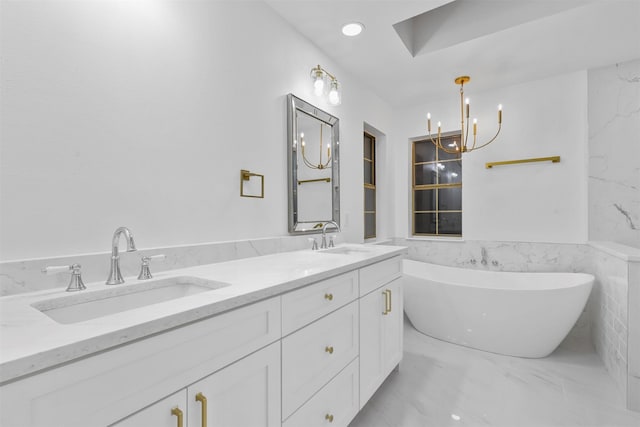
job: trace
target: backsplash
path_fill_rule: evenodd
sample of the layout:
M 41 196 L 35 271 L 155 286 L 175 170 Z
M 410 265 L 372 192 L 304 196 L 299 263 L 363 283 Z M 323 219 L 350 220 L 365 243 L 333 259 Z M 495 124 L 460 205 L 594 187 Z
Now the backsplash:
M 307 235 L 235 241 L 147 249 L 141 248 L 134 252 L 120 252 L 120 267 L 124 277 L 137 275 L 140 270 L 141 256 L 164 254 L 167 258 L 151 261 L 151 273 L 156 272 L 264 255 L 310 248 Z M 106 281 L 109 271 L 111 252 L 104 253 L 82 254 L 56 257 L 4 262 L 0 263 L 0 296 L 12 295 L 27 292 L 58 288 L 66 288 L 70 275 L 65 273 L 48 276 L 40 272 L 45 267 L 50 266 L 69 265 L 75 263 L 82 264 L 82 276 L 85 283 Z
M 403 239 L 394 239 L 394 244 L 408 247 L 408 258 L 442 265 L 499 271 L 542 272 L 582 272 L 586 271 L 588 264 L 589 247 L 581 244 L 566 244 L 522 242 L 479 241 L 469 240 L 441 240 Z M 484 251 L 486 264 L 482 264 Z

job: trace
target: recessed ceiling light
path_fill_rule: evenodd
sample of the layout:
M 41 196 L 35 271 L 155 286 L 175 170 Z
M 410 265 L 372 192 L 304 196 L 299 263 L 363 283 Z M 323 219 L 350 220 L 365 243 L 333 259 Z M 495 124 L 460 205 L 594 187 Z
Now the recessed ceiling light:
M 342 33 L 347 36 L 356 36 L 360 34 L 363 30 L 364 29 L 364 25 L 360 23 L 356 22 L 352 22 L 347 24 L 342 27 Z

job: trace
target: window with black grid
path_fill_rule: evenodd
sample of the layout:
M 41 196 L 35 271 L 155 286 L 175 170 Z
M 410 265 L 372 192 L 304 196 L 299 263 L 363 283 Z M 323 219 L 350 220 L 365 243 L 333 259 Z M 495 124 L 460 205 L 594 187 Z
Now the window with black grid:
M 461 158 L 458 153 L 448 153 L 436 147 L 429 139 L 414 141 L 412 147 L 412 236 L 462 236 L 462 169 Z M 459 145 L 460 133 L 455 133 L 442 137 L 442 145 L 453 150 Z

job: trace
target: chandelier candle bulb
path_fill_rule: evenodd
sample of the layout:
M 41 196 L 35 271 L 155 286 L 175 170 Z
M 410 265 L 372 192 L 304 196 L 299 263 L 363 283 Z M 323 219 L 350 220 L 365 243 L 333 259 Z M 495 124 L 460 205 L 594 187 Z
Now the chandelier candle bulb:
M 502 104 L 499 104 L 498 107 L 498 123 L 501 124 L 502 120 Z
M 469 118 L 470 114 L 470 102 L 469 98 L 466 98 L 466 115 L 467 119 Z
M 431 116 L 429 112 L 427 115 L 427 125 L 429 133 L 431 132 Z
M 477 133 L 477 120 L 475 117 L 473 120 L 473 135 L 475 136 Z

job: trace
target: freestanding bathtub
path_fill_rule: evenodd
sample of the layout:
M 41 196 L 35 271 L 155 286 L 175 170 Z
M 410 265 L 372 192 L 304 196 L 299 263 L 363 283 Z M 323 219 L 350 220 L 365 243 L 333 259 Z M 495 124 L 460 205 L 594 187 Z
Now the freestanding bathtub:
M 549 356 L 570 331 L 584 308 L 595 278 L 591 275 L 579 273 L 531 273 L 483 271 L 443 266 L 408 260 L 403 260 L 404 290 L 404 307 L 409 320 L 418 331 L 439 339 L 477 349 L 506 355 L 533 358 Z

